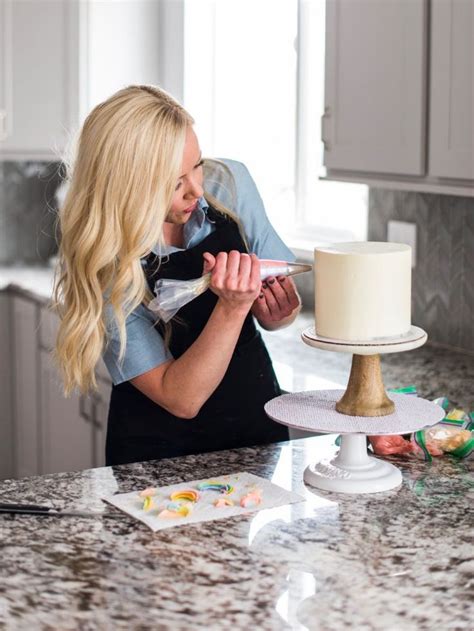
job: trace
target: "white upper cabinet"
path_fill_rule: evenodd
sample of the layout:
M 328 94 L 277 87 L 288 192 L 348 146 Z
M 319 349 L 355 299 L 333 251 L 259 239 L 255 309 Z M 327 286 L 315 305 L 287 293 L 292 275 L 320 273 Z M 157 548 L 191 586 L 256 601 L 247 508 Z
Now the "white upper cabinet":
M 432 0 L 431 19 L 432 23 L 431 44 L 430 103 L 430 131 L 429 174 L 440 177 L 461 178 L 474 180 L 474 128 L 473 124 L 474 110 L 474 45 L 474 0 Z
M 68 99 L 70 50 L 72 39 L 68 36 L 73 3 L 54 0 L 23 0 L 19 2 L 12 0 L 3 0 L 0 4 L 1 57 L 3 61 L 0 92 L 1 108 L 3 112 L 0 151 L 4 155 L 54 158 L 54 153 L 64 145 L 67 131 L 72 125 L 75 111 Z
M 375 0 L 339 0 L 327 2 L 326 80 L 325 89 L 325 115 L 323 119 L 323 137 L 325 141 L 325 165 L 329 168 L 386 173 L 421 175 L 425 173 L 425 128 L 426 36 L 426 3 L 422 0 L 373 2 Z
M 0 0 L 0 159 L 34 159 L 59 160 L 84 118 L 93 106 L 117 90 L 131 83 L 158 83 L 158 52 L 159 2 L 142 0 Z
M 325 147 L 324 158 L 328 179 L 362 182 L 374 186 L 474 196 L 473 128 L 474 84 L 473 40 L 474 36 L 474 0 L 326 0 L 326 49 L 325 112 L 322 121 L 322 136 Z
M 4 141 L 8 133 L 7 128 L 10 121 L 7 121 L 7 109 L 11 110 L 10 99 L 10 95 L 7 91 L 7 85 L 11 83 L 11 79 L 9 75 L 10 65 L 11 67 L 9 52 L 10 51 L 9 32 L 7 28 L 8 23 L 7 10 L 7 3 L 4 1 L 0 3 L 0 144 Z

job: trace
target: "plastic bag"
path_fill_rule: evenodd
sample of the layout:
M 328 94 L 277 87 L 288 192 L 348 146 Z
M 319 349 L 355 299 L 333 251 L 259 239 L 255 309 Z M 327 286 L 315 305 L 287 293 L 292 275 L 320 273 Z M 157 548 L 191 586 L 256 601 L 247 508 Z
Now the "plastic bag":
M 180 308 L 207 290 L 210 284 L 211 273 L 208 273 L 199 278 L 188 280 L 162 279 L 158 280 L 155 285 L 154 292 L 156 297 L 148 303 L 148 308 L 152 311 L 158 314 L 159 318 L 166 323 L 178 312 Z M 309 271 L 313 268 L 310 264 L 293 263 L 284 261 L 268 260 L 260 260 L 261 279 L 262 281 L 272 276 L 290 276 Z
M 371 436 L 369 437 L 374 453 L 378 455 L 409 454 L 422 454 L 427 461 L 432 461 L 432 456 L 440 456 L 446 453 L 459 458 L 468 458 L 474 451 L 474 412 L 467 414 L 462 410 L 455 408 L 448 412 L 450 404 L 446 396 L 433 400 L 447 412 L 445 418 L 439 423 L 429 428 L 423 429 L 411 434 L 409 438 L 397 435 Z M 393 389 L 389 391 L 417 396 L 416 388 L 412 385 L 405 388 Z
M 432 461 L 432 456 L 439 456 L 447 453 L 462 459 L 469 457 L 474 451 L 474 412 L 467 414 L 462 410 L 454 408 L 446 414 L 445 418 L 439 423 L 429 428 L 420 430 L 414 433 L 412 439 L 413 444 L 421 451 L 427 461 Z M 435 401 L 447 411 L 449 407 L 449 401 L 444 397 Z

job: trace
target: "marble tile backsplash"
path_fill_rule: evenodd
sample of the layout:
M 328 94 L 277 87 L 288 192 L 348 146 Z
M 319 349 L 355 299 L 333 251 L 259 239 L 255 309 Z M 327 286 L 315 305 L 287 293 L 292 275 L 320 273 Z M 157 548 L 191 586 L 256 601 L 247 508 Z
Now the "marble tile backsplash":
M 412 322 L 427 330 L 430 340 L 474 353 L 474 198 L 376 189 L 371 189 L 369 195 L 369 240 L 384 241 L 387 237 L 387 224 L 390 219 L 412 222 L 417 224 L 417 247 L 416 266 L 413 272 L 412 311 Z
M 27 264 L 45 264 L 57 249 L 55 238 L 56 204 L 55 193 L 60 183 L 59 163 L 31 162 L 16 162 L 6 161 L 0 163 L 0 265 Z

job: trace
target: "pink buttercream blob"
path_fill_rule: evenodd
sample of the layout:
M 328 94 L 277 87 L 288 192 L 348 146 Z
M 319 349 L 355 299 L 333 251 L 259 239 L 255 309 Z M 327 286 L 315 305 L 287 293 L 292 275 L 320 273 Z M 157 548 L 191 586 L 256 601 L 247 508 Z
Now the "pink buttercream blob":
M 140 497 L 147 497 L 152 496 L 156 494 L 156 489 L 152 487 L 150 487 L 141 491 L 139 494 Z
M 248 507 L 252 507 L 260 504 L 262 500 L 261 493 L 261 489 L 255 489 L 247 494 L 241 498 L 240 503 L 241 507 L 247 508 Z

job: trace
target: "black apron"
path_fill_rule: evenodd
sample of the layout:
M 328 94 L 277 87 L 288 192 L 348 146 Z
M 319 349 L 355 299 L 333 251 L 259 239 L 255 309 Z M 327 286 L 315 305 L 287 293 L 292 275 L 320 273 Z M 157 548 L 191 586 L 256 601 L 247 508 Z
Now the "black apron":
M 128 381 L 113 387 L 110 402 L 106 447 L 106 464 L 110 465 L 200 453 L 288 440 L 288 429 L 266 417 L 263 407 L 265 403 L 281 393 L 268 353 L 250 312 L 246 318 L 228 368 L 221 382 L 194 419 L 181 419 L 170 413 L 143 394 Z M 144 270 L 152 292 L 159 277 L 188 280 L 201 276 L 203 267 L 203 253 L 207 251 L 215 255 L 221 251 L 247 251 L 237 225 L 233 220 L 209 207 L 208 218 L 215 223 L 215 230 L 195 247 L 169 255 L 160 259 L 152 253 L 146 260 Z M 169 351 L 177 360 L 197 339 L 208 320 L 219 298 L 208 290 L 181 308 L 171 323 L 172 331 Z M 163 335 L 162 323 L 158 322 L 156 328 Z M 200 370 L 207 370 L 204 363 Z

